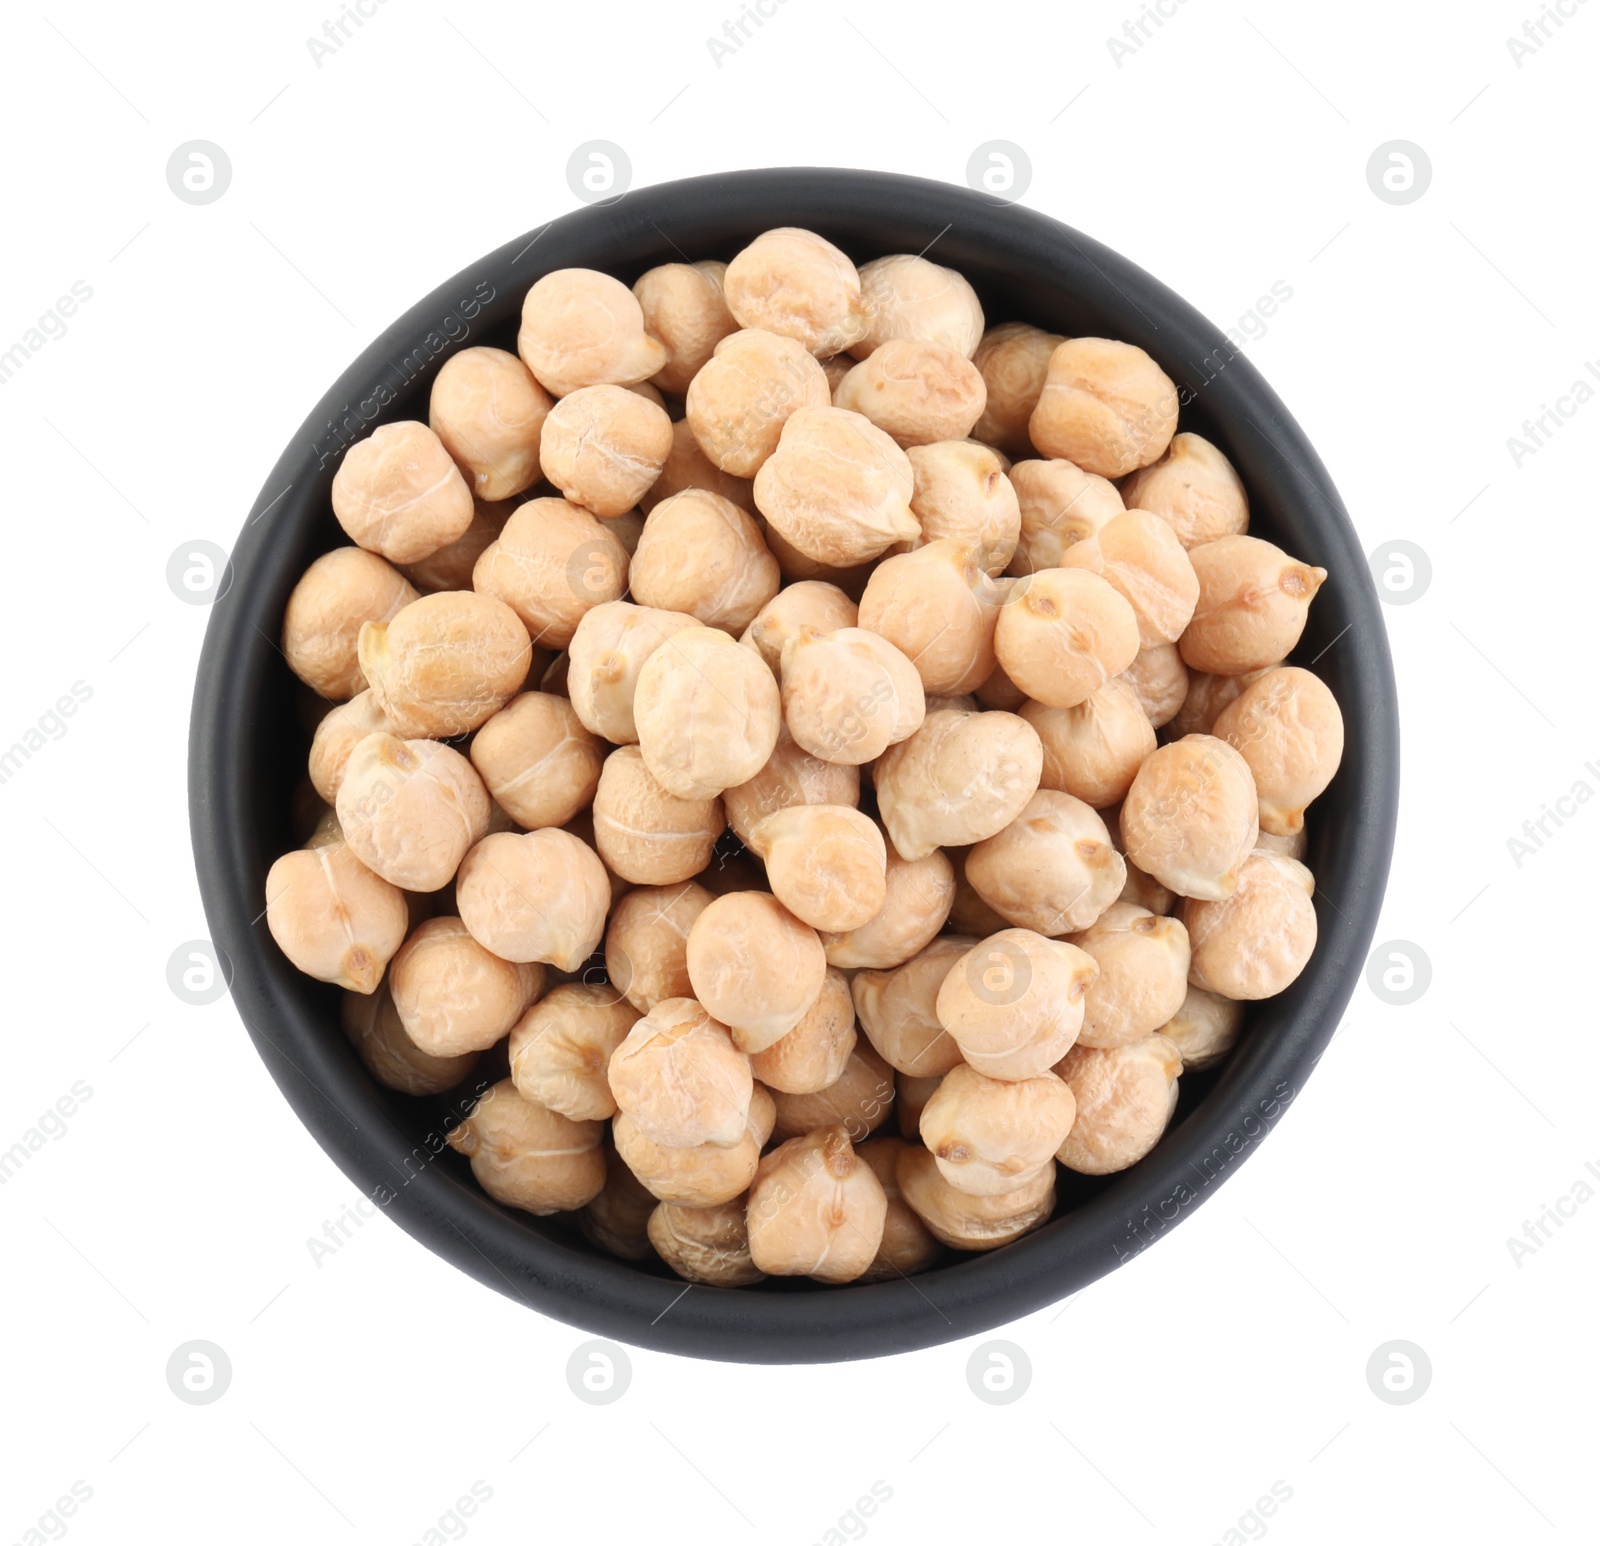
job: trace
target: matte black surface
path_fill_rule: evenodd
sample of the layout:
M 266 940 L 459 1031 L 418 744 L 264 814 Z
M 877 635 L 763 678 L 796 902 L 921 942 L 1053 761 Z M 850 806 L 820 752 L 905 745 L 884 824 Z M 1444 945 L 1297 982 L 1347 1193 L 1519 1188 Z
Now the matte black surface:
M 232 553 L 233 583 L 213 608 L 195 689 L 190 746 L 191 823 L 199 877 L 214 941 L 232 970 L 232 997 L 265 1064 L 296 1112 L 343 1171 L 410 1233 L 486 1285 L 593 1333 L 681 1354 L 754 1362 L 825 1361 L 883 1355 L 973 1335 L 1067 1296 L 1145 1247 L 1204 1200 L 1256 1146 L 1307 1080 L 1357 981 L 1377 917 L 1390 859 L 1399 785 L 1396 692 L 1378 599 L 1357 537 L 1322 463 L 1276 396 L 1212 323 L 1142 270 L 1054 220 L 956 186 L 861 171 L 796 168 L 715 175 L 656 186 L 565 216 L 485 257 L 403 316 L 356 361 L 313 412 L 268 478 Z M 1128 1172 L 1100 1180 L 1063 1175 L 1057 1217 L 1023 1241 L 905 1280 L 835 1289 L 792 1279 L 734 1291 L 697 1287 L 593 1251 L 567 1220 L 537 1220 L 491 1202 L 440 1138 L 473 1092 L 425 1102 L 385 1092 L 366 1073 L 337 1028 L 337 992 L 300 975 L 283 959 L 261 919 L 266 868 L 290 843 L 289 803 L 308 745 L 294 682 L 276 646 L 285 598 L 315 555 L 345 541 L 330 515 L 329 488 L 343 446 L 381 421 L 427 417 L 427 392 L 440 362 L 457 347 L 485 342 L 512 349 L 523 294 L 541 274 L 567 265 L 603 268 L 628 282 L 660 261 L 730 257 L 756 233 L 779 224 L 812 227 L 862 261 L 889 252 L 922 252 L 965 273 L 980 293 L 989 323 L 1020 318 L 1061 333 L 1121 338 L 1146 348 L 1185 392 L 1181 426 L 1213 438 L 1233 460 L 1251 495 L 1252 531 L 1329 570 L 1295 660 L 1312 663 L 1339 700 L 1348 730 L 1344 766 L 1308 821 L 1320 935 L 1315 957 L 1291 991 L 1260 1006 L 1221 1073 L 1185 1076 L 1178 1115 L 1156 1151 Z

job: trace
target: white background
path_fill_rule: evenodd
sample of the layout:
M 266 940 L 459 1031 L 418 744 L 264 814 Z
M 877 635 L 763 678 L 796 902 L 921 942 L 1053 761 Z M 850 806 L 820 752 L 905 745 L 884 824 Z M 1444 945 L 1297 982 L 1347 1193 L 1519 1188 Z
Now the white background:
M 525 8 L 390 0 L 319 69 L 306 45 L 333 5 L 55 5 L 5 22 L 3 349 L 80 280 L 93 297 L 0 388 L 7 570 L 1 745 L 23 735 L 76 680 L 93 697 L 0 791 L 8 973 L 0 1149 L 82 1080 L 93 1094 L 0 1190 L 5 1245 L 0 1542 L 17 1542 L 76 1480 L 93 1494 L 65 1524 L 72 1539 L 418 1542 L 477 1480 L 492 1490 L 466 1537 L 820 1542 L 875 1481 L 893 1496 L 852 1530 L 880 1543 L 983 1538 L 1194 1541 L 1370 1539 L 1591 1540 L 1599 1202 L 1564 1204 L 1572 1216 L 1519 1265 L 1506 1243 L 1596 1164 L 1593 877 L 1600 811 L 1587 804 L 1518 865 L 1507 840 L 1581 779 L 1596 788 L 1593 441 L 1600 405 L 1588 404 L 1518 468 L 1506 442 L 1599 356 L 1592 200 L 1600 4 L 1584 5 L 1518 68 L 1507 46 L 1535 1 L 1401 7 L 1189 0 L 1118 67 L 1107 47 L 1136 0 L 1013 9 L 787 2 L 720 68 L 708 48 L 734 1 Z M 1279 280 L 1294 292 L 1248 351 L 1321 449 L 1369 550 L 1406 538 L 1432 560 L 1427 594 L 1385 611 L 1401 681 L 1405 749 L 1399 850 L 1378 937 L 1421 946 L 1434 977 L 1419 1002 L 1395 1008 L 1359 987 L 1336 1045 L 1261 1152 L 1180 1230 L 1073 1300 L 997 1332 L 1029 1355 L 1032 1387 L 1012 1405 L 985 1405 L 968 1388 L 969 1342 L 858 1366 L 782 1369 L 705 1365 L 635 1350 L 627 1395 L 608 1407 L 575 1400 L 563 1372 L 582 1335 L 479 1287 L 378 1217 L 317 1266 L 306 1243 L 357 1196 L 277 1095 L 227 999 L 196 1009 L 167 988 L 171 952 L 206 933 L 186 841 L 185 722 L 206 613 L 167 588 L 168 555 L 195 538 L 229 546 L 268 469 L 312 402 L 383 326 L 472 258 L 576 205 L 564 169 L 574 147 L 598 137 L 625 147 L 638 185 L 721 168 L 813 163 L 900 170 L 958 182 L 981 141 L 1013 140 L 1033 162 L 1025 202 L 1105 240 L 1230 326 Z M 168 191 L 168 155 L 196 137 L 225 147 L 234 173 L 224 198 L 193 208 Z M 194 1338 L 226 1349 L 233 1383 L 214 1405 L 184 1405 L 167 1388 L 167 1357 Z M 1393 207 L 1367 186 L 1372 150 L 1397 137 L 1424 147 L 1434 170 L 1424 197 Z M 1391 1406 L 1368 1389 L 1368 1356 L 1394 1338 L 1425 1349 L 1433 1377 L 1420 1401 Z M 1276 1481 L 1293 1495 L 1271 1517 L 1248 1515 Z

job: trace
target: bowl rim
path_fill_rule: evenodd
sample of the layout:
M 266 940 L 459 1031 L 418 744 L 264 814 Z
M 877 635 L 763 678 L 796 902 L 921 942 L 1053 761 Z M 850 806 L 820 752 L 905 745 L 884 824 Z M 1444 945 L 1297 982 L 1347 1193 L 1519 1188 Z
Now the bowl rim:
M 743 1363 L 828 1362 L 908 1351 L 984 1332 L 1067 1297 L 1164 1237 L 1254 1153 L 1292 1103 L 1333 1035 L 1361 972 L 1378 918 L 1393 845 L 1399 794 L 1399 708 L 1381 606 L 1358 536 L 1321 461 L 1278 397 L 1217 326 L 1131 261 L 1044 214 L 955 185 L 890 173 L 819 166 L 725 172 L 652 185 L 551 220 L 473 263 L 404 313 L 360 354 L 307 417 L 264 483 L 230 557 L 230 574 L 213 606 L 196 673 L 188 752 L 191 832 L 205 913 L 236 1007 L 261 1058 L 293 1110 L 343 1172 L 408 1233 L 486 1286 L 589 1333 L 662 1351 Z M 250 800 L 250 754 L 262 739 L 245 686 L 269 671 L 295 548 L 285 533 L 306 530 L 326 509 L 324 486 L 341 453 L 403 393 L 422 391 L 442 360 L 504 322 L 533 280 L 590 252 L 618 254 L 606 268 L 646 267 L 674 227 L 741 223 L 752 233 L 779 223 L 812 227 L 868 222 L 887 232 L 931 232 L 955 268 L 962 248 L 1005 253 L 1027 273 L 1119 318 L 1116 336 L 1148 349 L 1179 384 L 1203 421 L 1226 424 L 1227 450 L 1253 495 L 1270 490 L 1279 521 L 1316 538 L 1312 555 L 1332 576 L 1318 603 L 1343 618 L 1341 667 L 1356 696 L 1342 701 L 1347 733 L 1340 808 L 1358 813 L 1324 841 L 1328 874 L 1317 874 L 1318 949 L 1298 982 L 1272 1003 L 1270 1033 L 1245 1038 L 1210 1091 L 1142 1162 L 1110 1179 L 1089 1199 L 1005 1249 L 963 1257 L 913 1278 L 829 1288 L 789 1282 L 754 1290 L 693 1287 L 599 1254 L 497 1204 L 436 1156 L 446 1147 L 438 1124 L 418 1139 L 312 1003 L 310 990 L 272 945 L 260 915 L 262 856 Z

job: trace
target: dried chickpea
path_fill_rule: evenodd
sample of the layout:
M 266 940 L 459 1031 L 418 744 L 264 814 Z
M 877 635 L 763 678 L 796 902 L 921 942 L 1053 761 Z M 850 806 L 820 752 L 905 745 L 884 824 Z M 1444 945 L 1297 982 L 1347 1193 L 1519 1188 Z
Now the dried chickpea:
M 822 990 L 796 1026 L 773 1043 L 750 1056 L 753 1075 L 768 1089 L 796 1095 L 814 1094 L 830 1086 L 843 1075 L 857 1040 L 851 985 L 840 971 L 829 967 Z
M 994 580 L 981 565 L 979 552 L 959 539 L 948 537 L 881 560 L 862 593 L 858 625 L 890 640 L 914 665 L 928 694 L 960 694 L 972 692 L 988 678 L 996 664 L 993 643 L 996 622 L 1013 582 Z
M 604 1128 L 599 1122 L 575 1122 L 520 1095 L 509 1078 L 491 1087 L 475 1105 L 470 1115 L 446 1135 L 450 1146 L 469 1159 L 478 1184 L 496 1201 L 540 1216 L 582 1208 L 596 1196 L 605 1184 L 606 1164 L 601 1144 Z
M 921 725 L 925 712 L 924 691 L 915 667 L 897 647 L 877 634 L 859 627 L 837 629 L 826 634 L 804 625 L 784 644 L 781 662 L 783 719 L 797 744 L 822 761 L 860 766 L 882 754 L 887 747 L 907 738 Z
M 577 389 L 558 401 L 543 422 L 538 459 L 546 478 L 571 502 L 602 518 L 619 516 L 632 508 L 658 477 L 672 446 L 672 423 L 663 408 L 625 387 L 605 384 Z
M 1224 901 L 1186 900 L 1180 907 L 1180 917 L 1191 938 L 1192 950 L 1189 979 L 1196 986 L 1234 1000 L 1254 1000 L 1279 994 L 1297 979 L 1315 949 L 1317 930 L 1312 873 L 1299 862 L 1279 854 L 1258 850 L 1251 852 L 1239 868 L 1237 886 Z
M 1265 674 L 1265 669 L 1234 676 L 1218 675 L 1196 671 L 1188 671 L 1189 684 L 1182 707 L 1170 722 L 1170 736 L 1177 738 L 1197 733 L 1211 735 L 1217 716 L 1250 685 Z
M 852 628 L 858 625 L 858 605 L 836 585 L 821 580 L 806 580 L 785 586 L 764 603 L 740 635 L 740 642 L 756 650 L 776 676 L 780 672 L 783 646 L 803 625 L 825 633 L 840 628 Z
M 1013 1081 L 994 1080 L 962 1063 L 949 1072 L 923 1110 L 920 1133 L 944 1178 L 957 1189 L 977 1196 L 992 1196 L 1015 1190 L 1042 1169 L 1053 1169 L 1054 1154 L 1073 1125 L 1076 1109 L 1072 1090 L 1048 1068 L 1039 1076 Z
M 742 507 L 706 489 L 688 489 L 657 504 L 650 512 L 629 570 L 631 594 L 644 605 L 694 616 L 704 624 L 738 635 L 778 593 L 781 581 L 778 563 L 766 546 L 756 520 Z
M 693 878 L 704 870 L 726 823 L 720 798 L 684 800 L 670 793 L 649 774 L 638 746 L 624 746 L 609 754 L 603 766 L 593 805 L 595 846 L 607 866 L 626 881 L 642 885 L 670 885 Z
M 506 1036 L 525 1009 L 543 990 L 545 975 L 542 965 L 511 963 L 492 954 L 475 940 L 458 917 L 442 916 L 425 920 L 412 932 L 390 963 L 388 985 L 399 1020 L 413 1043 L 423 1052 L 437 1058 L 453 1058 L 486 1050 Z
M 1192 618 L 1200 587 L 1192 565 L 1168 523 L 1145 510 L 1130 509 L 1107 522 L 1099 531 L 1066 549 L 1060 561 L 1063 566 L 1083 568 L 1104 578 L 1129 602 L 1139 626 L 1140 649 L 1176 642 Z
M 442 591 L 471 589 L 473 571 L 484 550 L 499 538 L 506 522 L 514 511 L 516 502 L 509 499 L 498 503 L 476 502 L 472 521 L 462 536 L 416 563 L 401 566 L 400 571 L 420 594 L 432 594 Z
M 826 407 L 831 400 L 825 373 L 802 344 L 771 331 L 750 329 L 729 334 L 716 345 L 712 357 L 691 380 L 685 399 L 685 416 L 704 455 L 718 469 L 739 478 L 753 478 L 776 451 L 788 420 L 799 410 Z
M 789 1139 L 761 1160 L 746 1208 L 751 1257 L 757 1269 L 777 1275 L 806 1275 L 823 1282 L 844 1283 L 860 1278 L 872 1265 L 881 1244 L 887 1210 L 886 1194 L 873 1169 L 856 1155 L 844 1128 L 835 1125 Z
M 1184 1071 L 1207 1069 L 1220 1063 L 1236 1042 L 1243 1017 L 1241 1002 L 1189 985 L 1183 1002 L 1176 1014 L 1161 1028 L 1161 1034 L 1177 1046 L 1182 1057 Z
M 1189 692 L 1190 675 L 1175 644 L 1165 644 L 1142 649 L 1121 677 L 1133 690 L 1153 729 L 1159 729 L 1173 721 L 1181 710 Z
M 847 349 L 857 360 L 866 358 L 889 340 L 911 340 L 941 345 L 970 360 L 985 333 L 982 306 L 968 281 L 959 272 L 936 264 L 919 255 L 895 254 L 873 260 L 859 268 L 860 288 L 869 325 L 865 336 Z
M 1126 869 L 1099 815 L 1082 801 L 1064 793 L 1041 789 L 1032 797 L 1019 816 L 997 834 L 975 845 L 966 859 L 965 874 L 980 896 L 1013 925 L 1053 938 L 1088 927 L 1122 891 Z
M 934 1156 L 922 1146 L 909 1145 L 897 1160 L 897 1178 L 902 1198 L 940 1244 L 962 1251 L 989 1250 L 1012 1242 L 1048 1221 L 1055 1208 L 1055 1166 L 1046 1164 L 1010 1191 L 980 1197 L 957 1189 L 944 1177 Z
M 610 1060 L 640 1017 L 640 1012 L 606 985 L 569 983 L 558 985 L 517 1019 L 510 1031 L 508 1051 L 511 1078 L 522 1095 L 574 1120 L 602 1120 L 613 1116 L 618 1108 L 607 1077 Z
M 388 623 L 364 623 L 359 636 L 360 663 L 375 701 L 400 736 L 446 738 L 477 729 L 521 688 L 534 658 L 526 628 L 511 608 L 492 597 L 461 590 L 421 597 L 401 609 Z
M 1156 734 L 1135 692 L 1124 677 L 1113 677 L 1080 703 L 1063 709 L 1030 702 L 1023 705 L 1020 716 L 1035 730 L 1042 746 L 1041 787 L 1070 793 L 1099 810 L 1123 800 L 1145 758 L 1156 749 Z
M 786 584 L 802 581 L 822 581 L 834 586 L 844 592 L 850 599 L 858 601 L 873 568 L 871 561 L 842 568 L 824 564 L 802 553 L 768 522 L 764 532 L 764 539 L 769 549 L 778 560 L 781 574 Z
M 479 1059 L 476 1051 L 450 1056 L 433 1056 L 416 1045 L 401 1022 L 386 982 L 370 995 L 347 990 L 341 997 L 341 1026 L 363 1064 L 381 1085 L 414 1096 L 437 1095 L 453 1088 L 469 1075 Z
M 1220 901 L 1232 894 L 1242 864 L 1255 845 L 1258 829 L 1257 795 L 1248 764 L 1234 748 L 1213 736 L 1191 735 L 1161 747 L 1144 759 L 1122 806 L 1120 824 L 1129 857 L 1139 868 L 1181 896 Z
M 1085 996 L 1083 1022 L 1078 1039 L 1080 1045 L 1103 1048 L 1122 1045 L 1161 1029 L 1179 1010 L 1186 994 L 1191 948 L 1185 928 L 1177 919 L 1155 914 L 1135 905 L 1118 902 L 1109 907 L 1089 929 L 1073 935 L 1070 941 L 1094 960 L 1099 969 Z
M 1343 753 L 1344 733 L 1342 714 L 1331 692 L 1313 673 L 1297 667 L 1281 667 L 1267 671 L 1218 716 L 1212 733 L 1236 748 L 1249 766 L 1258 794 L 1261 827 L 1272 835 L 1287 837 L 1303 829 L 1305 807 L 1325 790 L 1337 771 Z
M 1106 580 L 1081 568 L 1042 569 L 1018 581 L 997 619 L 994 642 L 998 661 L 1012 682 L 1038 703 L 1064 708 L 1080 703 L 1132 664 L 1139 650 L 1138 622 L 1131 606 Z
M 668 359 L 651 379 L 660 390 L 682 396 L 696 373 L 710 357 L 718 341 L 739 328 L 723 297 L 723 278 L 728 265 L 713 260 L 693 263 L 668 263 L 649 269 L 631 287 L 640 305 L 646 332 L 664 345 Z
M 439 436 L 426 425 L 415 421 L 397 421 L 380 426 L 349 448 L 332 482 L 332 507 L 339 524 L 356 544 L 396 564 L 415 563 L 460 537 L 470 525 L 474 511 L 472 493 Z
M 902 859 L 890 843 L 886 851 L 886 899 L 882 910 L 868 923 L 848 932 L 824 935 L 822 941 L 829 964 L 844 970 L 859 968 L 884 969 L 902 964 L 927 946 L 947 920 L 956 893 L 953 866 L 940 849 L 919 860 Z
M 776 1111 L 774 1136 L 781 1141 L 833 1125 L 841 1125 L 852 1141 L 859 1141 L 887 1121 L 895 1099 L 894 1072 L 872 1047 L 858 1040 L 838 1078 L 820 1091 L 803 1094 L 773 1092 Z
M 700 488 L 715 493 L 749 511 L 755 510 L 752 486 L 748 478 L 737 477 L 718 468 L 700 447 L 687 418 L 674 422 L 672 445 L 656 481 L 639 501 L 639 507 L 646 515 L 660 502 L 689 488 Z
M 942 1081 L 943 1075 L 921 1078 L 898 1073 L 895 1077 L 897 1125 L 901 1138 L 920 1143 L 919 1126 L 921 1112 Z
M 392 733 L 393 727 L 369 690 L 363 689 L 347 702 L 334 705 L 320 721 L 313 736 L 308 762 L 311 784 L 321 799 L 331 806 L 335 801 L 352 751 L 360 741 L 375 733 Z
M 823 988 L 828 966 L 816 931 L 796 918 L 768 892 L 736 892 L 716 898 L 703 910 L 690 929 L 685 961 L 695 996 L 711 1015 L 731 1029 L 735 1044 L 744 1053 L 760 1052 L 798 1025 Z
M 1177 433 L 1160 460 L 1131 474 L 1122 484 L 1122 494 L 1128 505 L 1154 512 L 1170 524 L 1186 550 L 1226 536 L 1244 534 L 1248 527 L 1248 496 L 1232 464 L 1218 448 L 1194 433 Z
M 945 538 L 955 538 L 976 551 L 978 564 L 991 576 L 1002 574 L 1014 555 L 1022 527 L 1017 491 L 1006 473 L 1004 459 L 989 446 L 970 440 L 954 439 L 912 446 L 905 450 L 915 478 L 909 504 L 922 532 L 903 546 L 909 551 Z
M 1280 662 L 1298 644 L 1311 602 L 1327 575 L 1326 570 L 1296 561 L 1269 542 L 1243 535 L 1222 538 L 1190 549 L 1190 559 L 1201 586 L 1193 619 L 1178 642 L 1184 661 L 1192 670 L 1235 676 Z
M 647 380 L 667 365 L 668 349 L 646 332 L 640 303 L 629 289 L 613 277 L 591 269 L 569 268 L 547 273 L 530 288 L 523 305 L 516 351 L 541 385 L 556 398 L 583 387 L 601 384 L 627 385 Z
M 1104 1049 L 1078 1045 L 1068 1052 L 1055 1071 L 1069 1084 L 1077 1101 L 1077 1119 L 1055 1156 L 1065 1167 L 1081 1174 L 1104 1175 L 1124 1169 L 1145 1156 L 1161 1137 L 1177 1104 L 1182 1059 L 1177 1047 L 1157 1032 L 1125 1045 Z
M 293 673 L 325 699 L 339 702 L 357 696 L 367 685 L 358 657 L 358 636 L 364 623 L 388 623 L 420 593 L 385 560 L 358 547 L 339 547 L 315 559 L 296 584 L 285 607 L 281 649 Z
M 621 1112 L 614 1121 L 613 1132 L 618 1154 L 647 1189 L 661 1201 L 689 1207 L 713 1207 L 743 1195 L 756 1175 L 761 1149 L 771 1135 L 775 1111 L 772 1097 L 760 1084 L 753 1085 L 746 1131 L 735 1145 L 725 1147 L 708 1143 L 685 1148 L 670 1147 L 652 1142 Z
M 897 1176 L 899 1156 L 911 1146 L 905 1139 L 893 1136 L 879 1136 L 857 1146 L 857 1156 L 870 1166 L 885 1191 L 887 1209 L 881 1242 L 873 1263 L 857 1281 L 865 1283 L 909 1276 L 930 1266 L 942 1253 L 941 1246 L 901 1196 Z
M 576 971 L 599 945 L 611 896 L 610 881 L 596 852 L 580 839 L 558 828 L 546 828 L 526 834 L 499 833 L 487 835 L 468 852 L 457 873 L 455 897 L 462 920 L 482 946 L 509 961 L 545 961 L 564 971 Z
M 709 1143 L 731 1148 L 745 1135 L 753 1084 L 748 1058 L 735 1047 L 727 1028 L 693 998 L 664 999 L 635 1023 L 610 1057 L 608 1079 L 617 1107 L 645 1137 L 659 1144 L 683 1149 Z
M 477 731 L 469 749 L 470 759 L 496 802 L 521 826 L 528 829 L 563 825 L 592 802 L 605 754 L 604 741 L 584 727 L 569 700 L 543 692 L 521 692 Z
M 1014 457 L 1030 456 L 1034 450 L 1028 435 L 1029 420 L 1047 379 L 1050 357 L 1064 338 L 1023 322 L 1009 322 L 987 329 L 972 357 L 986 384 L 986 409 L 972 431 L 976 438 Z
M 859 1026 L 875 1050 L 899 1075 L 937 1080 L 962 1061 L 962 1051 L 939 1020 L 935 1007 L 940 988 L 952 967 L 977 942 L 961 936 L 940 936 L 903 964 L 884 971 L 864 970 L 856 972 L 849 985 Z
M 841 250 L 814 232 L 785 226 L 763 232 L 734 257 L 722 278 L 726 306 L 742 327 L 763 329 L 797 341 L 814 356 L 830 356 L 849 348 L 864 336 L 868 323 L 860 278 L 854 264 Z
M 784 725 L 770 759 L 753 778 L 724 792 L 723 798 L 728 825 L 746 846 L 757 824 L 767 817 L 796 805 L 856 806 L 859 801 L 860 775 L 856 765 L 825 762 L 799 747 Z
M 750 1251 L 744 1197 L 710 1208 L 686 1208 L 676 1204 L 658 1203 L 650 1216 L 648 1234 L 655 1251 L 674 1273 L 687 1281 L 732 1289 L 760 1281 L 767 1275 L 754 1264 Z
M 613 909 L 605 936 L 605 958 L 608 981 L 642 1014 L 664 999 L 689 997 L 692 993 L 687 967 L 687 938 L 693 923 L 713 899 L 711 891 L 691 880 L 671 886 L 642 887 L 628 893 Z
M 593 733 L 619 745 L 635 743 L 638 737 L 633 708 L 639 673 L 649 655 L 674 634 L 698 624 L 688 613 L 665 611 L 620 600 L 602 603 L 586 612 L 578 624 L 568 650 L 566 693 L 580 722 Z
M 466 477 L 476 498 L 490 501 L 505 500 L 531 486 L 540 476 L 540 436 L 553 402 L 520 358 L 506 351 L 476 345 L 449 356 L 436 378 L 429 397 L 429 425 Z
M 752 829 L 748 845 L 763 860 L 772 893 L 796 918 L 818 930 L 841 932 L 863 925 L 878 914 L 886 898 L 886 850 L 884 836 L 871 819 L 850 806 L 800 803 L 763 817 Z
M 945 345 L 894 337 L 883 343 L 846 374 L 833 395 L 834 407 L 862 414 L 904 447 L 967 437 L 983 412 L 986 392 L 982 375 L 966 356 Z
M 1091 536 L 1126 508 L 1115 485 L 1065 459 L 1018 461 L 1007 475 L 1019 499 L 1019 539 L 1006 572 L 1017 577 L 1060 565 L 1062 555 L 1070 546 Z
M 1159 460 L 1167 448 L 1177 427 L 1179 401 L 1175 385 L 1144 350 L 1124 342 L 1094 338 L 1075 338 L 1060 343 L 1051 356 L 1047 378 L 1029 422 L 1029 439 L 1047 457 L 1069 459 L 1087 472 L 1116 479 Z
M 1307 834 L 1303 826 L 1298 832 L 1289 836 L 1280 836 L 1264 832 L 1258 834 L 1256 847 L 1262 850 L 1278 853 L 1290 858 L 1303 861 L 1308 848 Z M 307 846 L 314 846 L 308 842 Z
M 654 1254 L 648 1231 L 649 1220 L 658 1201 L 642 1184 L 612 1147 L 606 1149 L 606 1180 L 602 1189 L 579 1214 L 579 1224 L 584 1237 L 602 1250 L 626 1260 L 642 1261 Z

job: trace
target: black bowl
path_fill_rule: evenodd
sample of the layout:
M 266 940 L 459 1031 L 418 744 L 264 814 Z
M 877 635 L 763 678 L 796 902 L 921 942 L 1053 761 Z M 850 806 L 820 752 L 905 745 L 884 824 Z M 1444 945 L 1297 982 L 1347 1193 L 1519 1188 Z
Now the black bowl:
M 404 1229 L 486 1285 L 586 1331 L 676 1353 L 748 1362 L 830 1361 L 906 1351 L 978 1333 L 1062 1299 L 1153 1243 L 1226 1180 L 1293 1102 L 1335 1030 L 1370 946 L 1390 859 L 1398 796 L 1398 719 L 1393 672 L 1374 584 L 1356 534 L 1322 463 L 1276 396 L 1212 323 L 1138 267 L 1049 217 L 962 188 L 890 174 L 793 167 L 722 174 L 655 186 L 564 216 L 491 254 L 420 302 L 360 356 L 312 413 L 269 477 L 233 551 L 231 585 L 214 605 L 198 671 L 189 749 L 192 833 L 207 916 L 241 1017 L 283 1095 L 338 1165 Z M 537 1219 L 493 1203 L 441 1138 L 474 1091 L 426 1102 L 387 1092 L 369 1076 L 339 1032 L 336 991 L 300 975 L 275 947 L 261 918 L 267 866 L 289 846 L 291 793 L 304 772 L 307 737 L 294 712 L 294 682 L 275 644 L 288 591 L 314 556 L 345 541 L 330 515 L 330 484 L 343 449 L 380 422 L 427 417 L 427 394 L 442 359 L 469 342 L 512 348 L 523 295 L 539 276 L 563 266 L 595 266 L 628 281 L 662 261 L 730 257 L 760 230 L 785 224 L 819 230 L 860 262 L 885 253 L 928 251 L 974 283 L 990 322 L 1021 318 L 1062 334 L 1118 337 L 1145 348 L 1182 389 L 1182 423 L 1223 447 L 1250 490 L 1253 531 L 1329 572 L 1295 659 L 1315 667 L 1340 702 L 1348 733 L 1343 768 L 1311 812 L 1308 861 L 1316 873 L 1319 946 L 1291 990 L 1257 1007 L 1221 1072 L 1185 1076 L 1179 1110 L 1158 1148 L 1129 1171 L 1099 1180 L 1063 1174 L 1056 1217 L 1022 1241 L 903 1280 L 840 1288 L 787 1279 L 735 1291 L 685 1286 L 664 1271 L 599 1254 L 563 1219 Z

